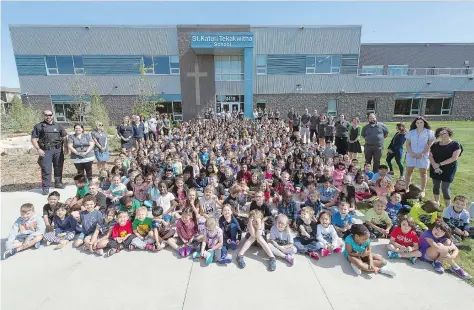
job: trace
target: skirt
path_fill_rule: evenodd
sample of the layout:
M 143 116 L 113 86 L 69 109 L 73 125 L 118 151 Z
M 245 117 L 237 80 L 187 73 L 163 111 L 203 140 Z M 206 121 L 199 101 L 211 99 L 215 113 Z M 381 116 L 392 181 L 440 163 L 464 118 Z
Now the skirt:
M 354 143 L 349 143 L 348 146 L 348 152 L 353 153 L 362 153 L 361 145 L 359 141 L 355 141 Z
M 99 162 L 107 162 L 109 159 L 110 158 L 109 149 L 107 148 L 105 152 L 101 152 L 100 150 L 96 149 L 94 151 L 96 159 Z
M 127 149 L 127 150 L 132 148 L 133 146 L 133 141 L 131 138 L 129 141 L 125 141 L 121 140 L 121 146 L 123 149 Z

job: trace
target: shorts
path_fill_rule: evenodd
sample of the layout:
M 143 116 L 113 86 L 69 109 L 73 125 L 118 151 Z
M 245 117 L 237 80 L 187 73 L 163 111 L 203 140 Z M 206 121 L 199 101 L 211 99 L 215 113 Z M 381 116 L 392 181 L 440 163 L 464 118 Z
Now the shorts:
M 91 236 L 92 236 L 92 234 L 88 235 L 86 235 L 82 232 L 77 234 L 76 235 L 74 239 L 75 240 L 84 240 L 86 237 Z

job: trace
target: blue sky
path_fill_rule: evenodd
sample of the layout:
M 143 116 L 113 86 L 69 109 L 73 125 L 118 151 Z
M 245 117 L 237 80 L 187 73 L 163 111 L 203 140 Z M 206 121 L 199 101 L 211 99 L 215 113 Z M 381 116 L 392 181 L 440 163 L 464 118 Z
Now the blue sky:
M 347 3 L 335 2 L 331 3 L 311 2 L 206 2 L 199 3 L 187 2 L 7 2 L 1 1 L 1 12 L 1 86 L 19 87 L 17 73 L 8 28 L 8 24 L 135 24 L 158 25 L 193 24 L 240 24 L 263 25 L 362 25 L 362 43 L 382 42 L 405 42 L 409 43 L 424 42 L 452 42 L 473 43 L 474 18 L 471 17 L 474 10 L 474 3 L 457 2 L 375 3 Z

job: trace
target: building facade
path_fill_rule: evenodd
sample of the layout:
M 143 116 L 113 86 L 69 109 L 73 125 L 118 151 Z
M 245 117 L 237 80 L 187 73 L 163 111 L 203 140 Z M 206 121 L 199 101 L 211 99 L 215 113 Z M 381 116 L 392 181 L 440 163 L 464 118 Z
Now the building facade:
M 361 26 L 279 26 L 221 25 L 131 26 L 12 26 L 10 30 L 23 100 L 42 109 L 54 109 L 57 121 L 71 121 L 70 105 L 77 100 L 78 95 L 100 94 L 113 120 L 117 121 L 123 116 L 131 113 L 131 107 L 138 97 L 144 95 L 152 101 L 157 101 L 157 111 L 170 114 L 174 120 L 188 120 L 210 108 L 220 111 L 242 110 L 247 117 L 252 117 L 253 109 L 260 107 L 279 111 L 284 116 L 291 106 L 302 112 L 306 108 L 334 115 L 342 114 L 364 117 L 367 112 L 376 111 L 382 121 L 412 119 L 414 115 L 425 115 L 429 118 L 440 120 L 471 120 L 474 116 L 474 75 L 471 66 L 474 60 L 474 44 L 361 44 Z
M 20 90 L 19 88 L 15 88 L 1 87 L 1 105 L 2 112 L 8 112 L 11 107 L 12 101 L 15 97 L 21 98 L 20 97 Z

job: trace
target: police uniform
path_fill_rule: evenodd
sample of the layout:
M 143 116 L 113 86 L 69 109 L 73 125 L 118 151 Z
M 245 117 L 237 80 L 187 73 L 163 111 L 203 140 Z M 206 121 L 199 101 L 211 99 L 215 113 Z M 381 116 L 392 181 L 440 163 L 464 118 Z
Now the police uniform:
M 51 177 L 52 169 L 54 166 L 54 180 L 55 184 L 62 183 L 62 176 L 64 160 L 63 143 L 64 137 L 66 137 L 67 133 L 63 127 L 56 123 L 49 124 L 45 120 L 35 125 L 32 131 L 31 137 L 37 139 L 38 139 L 38 146 L 45 152 L 44 156 L 39 156 L 38 163 L 41 168 L 42 185 L 43 191 L 49 190 L 51 183 Z

